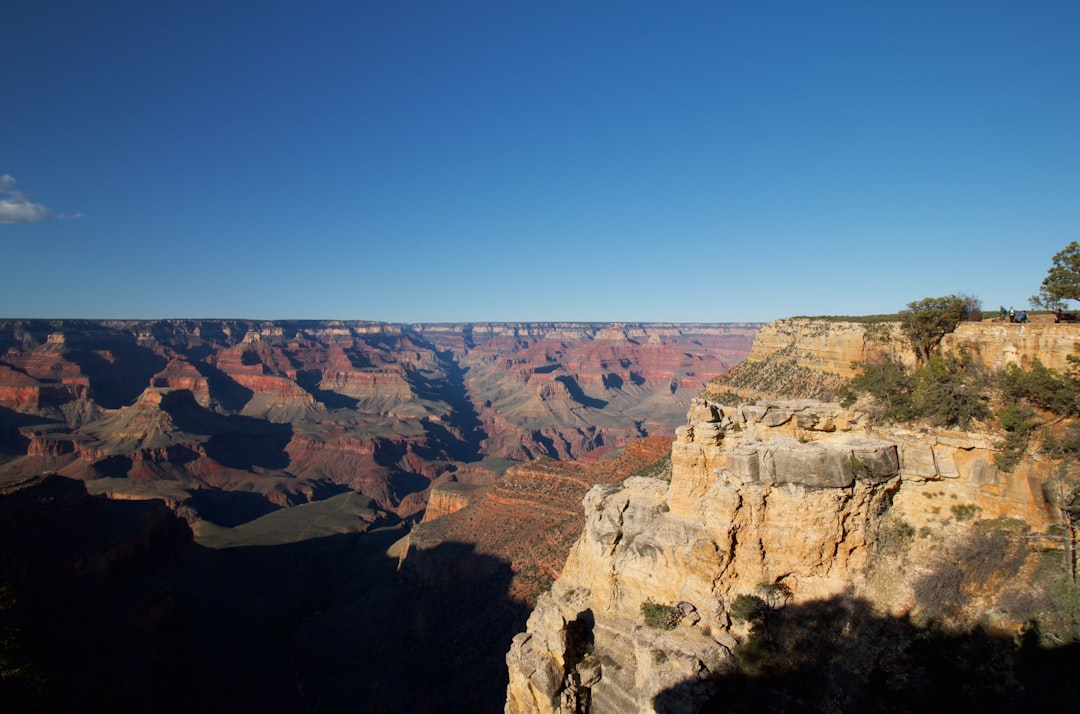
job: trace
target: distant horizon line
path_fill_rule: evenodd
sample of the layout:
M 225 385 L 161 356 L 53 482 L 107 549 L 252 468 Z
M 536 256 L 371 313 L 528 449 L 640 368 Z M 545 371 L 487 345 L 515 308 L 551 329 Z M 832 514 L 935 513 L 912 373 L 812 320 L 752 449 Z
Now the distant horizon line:
M 94 322 L 98 323 L 175 322 L 235 322 L 258 323 L 328 323 L 382 325 L 498 325 L 519 324 L 542 325 L 691 325 L 746 324 L 766 324 L 773 320 L 717 320 L 713 321 L 647 320 L 541 320 L 532 319 L 512 320 L 430 320 L 410 321 L 380 320 L 356 318 L 262 318 L 240 317 L 165 317 L 143 318 L 121 317 L 0 317 L 0 322 Z

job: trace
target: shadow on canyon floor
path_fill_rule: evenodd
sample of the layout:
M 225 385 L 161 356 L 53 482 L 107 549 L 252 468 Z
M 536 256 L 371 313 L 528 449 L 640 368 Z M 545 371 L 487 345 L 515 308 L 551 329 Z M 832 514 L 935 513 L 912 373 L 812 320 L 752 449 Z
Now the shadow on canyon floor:
M 100 344 L 88 345 L 84 348 L 70 351 L 65 354 L 66 359 L 78 366 L 91 385 L 90 397 L 103 408 L 116 409 L 133 403 L 153 377 L 166 365 L 166 359 L 145 347 L 139 346 L 125 339 L 113 341 L 104 341 Z M 91 346 L 105 348 L 99 351 L 92 350 Z
M 502 712 L 507 679 L 504 657 L 514 634 L 524 629 L 527 607 L 506 597 L 511 576 L 510 565 L 459 543 L 443 544 L 422 555 L 430 570 L 399 572 L 397 561 L 386 550 L 407 532 L 400 526 L 326 537 L 279 546 L 249 546 L 215 551 L 190 542 L 126 562 L 122 569 L 80 574 L 72 571 L 64 535 L 46 552 L 34 552 L 32 532 L 0 548 L 0 671 L 0 707 L 5 711 L 49 711 L 480 712 Z M 107 517 L 114 523 L 143 521 L 150 502 L 110 502 L 88 496 L 77 510 L 66 513 L 65 520 Z M 77 529 L 96 532 L 104 527 L 93 521 Z M 57 527 L 50 517 L 38 525 Z
M 26 454 L 29 439 L 20 432 L 20 428 L 30 426 L 38 426 L 57 423 L 55 421 L 44 417 L 23 414 L 6 407 L 0 406 L 0 457 L 7 455 L 12 458 Z
M 1038 632 L 1032 629 L 1017 637 L 993 636 L 980 629 L 970 632 L 947 632 L 938 627 L 918 628 L 909 619 L 875 616 L 868 602 L 844 596 L 771 611 L 755 625 L 750 639 L 736 649 L 738 673 L 688 682 L 661 693 L 653 701 L 659 714 L 718 714 L 728 712 L 887 712 L 960 711 L 997 712 L 1071 710 L 1080 699 L 1080 682 L 1074 676 L 1080 665 L 1080 645 L 1045 650 L 1038 645 Z

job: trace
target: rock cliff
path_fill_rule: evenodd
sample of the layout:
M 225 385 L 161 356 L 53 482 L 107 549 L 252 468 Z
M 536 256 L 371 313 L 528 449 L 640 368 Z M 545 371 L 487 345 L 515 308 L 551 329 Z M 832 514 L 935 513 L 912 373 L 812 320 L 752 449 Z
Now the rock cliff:
M 912 668 L 913 647 L 928 634 L 915 626 L 940 619 L 959 632 L 979 625 L 978 642 L 1005 642 L 986 657 L 1007 667 L 1008 696 L 1027 696 L 1012 640 L 1031 612 L 1016 604 L 1035 575 L 1040 549 L 1051 548 L 1056 515 L 1045 494 L 1055 469 L 1032 456 L 1011 473 L 999 472 L 993 461 L 997 440 L 992 434 L 877 426 L 863 413 L 821 400 L 776 398 L 784 389 L 812 394 L 833 389 L 849 373 L 851 362 L 883 349 L 905 355 L 892 325 L 867 335 L 863 324 L 782 320 L 762 329 L 746 362 L 695 400 L 671 447 L 671 481 L 642 477 L 592 488 L 584 499 L 585 526 L 553 588 L 541 595 L 524 632 L 515 637 L 507 658 L 510 675 L 506 713 L 741 711 L 737 694 L 750 685 L 765 708 L 771 696 L 793 708 L 842 710 L 872 701 L 874 692 L 888 691 L 894 706 L 929 686 Z M 783 679 L 774 687 L 753 678 L 778 662 L 793 662 L 806 642 L 825 642 L 825 635 L 804 630 L 783 642 L 785 606 L 790 613 L 841 612 L 831 624 L 850 634 L 842 674 L 820 669 L 822 682 L 850 678 L 829 703 L 803 698 L 795 680 Z M 990 366 L 1008 361 L 1060 364 L 1080 335 L 1077 326 L 964 325 L 952 339 Z M 737 391 L 754 394 L 757 403 L 736 403 Z M 767 615 L 746 613 L 746 603 L 756 603 Z M 864 670 L 851 663 L 867 659 L 878 663 Z M 830 655 L 816 651 L 813 667 Z M 871 624 L 889 635 L 870 635 Z
M 745 360 L 709 385 L 710 392 L 754 399 L 816 397 L 831 397 L 841 383 L 855 374 L 854 364 L 888 356 L 905 364 L 914 364 L 915 357 L 897 322 L 860 323 L 841 319 L 787 318 L 769 323 L 759 331 Z M 1064 371 L 1070 367 L 1068 357 L 1076 354 L 1076 345 L 1080 332 L 1075 323 L 1052 323 L 1041 316 L 1031 323 L 1015 324 L 994 319 L 962 323 L 942 340 L 941 350 L 965 350 L 979 363 L 990 369 L 998 369 L 1010 363 L 1028 366 L 1037 360 L 1049 367 Z
M 708 390 L 718 395 L 725 394 L 727 399 L 831 397 L 842 383 L 854 374 L 853 363 L 870 360 L 887 354 L 907 363 L 913 362 L 914 357 L 899 330 L 899 323 L 878 323 L 874 325 L 838 320 L 825 320 L 809 318 L 789 318 L 775 321 L 767 325 L 759 332 L 747 357 L 740 365 L 709 385 Z

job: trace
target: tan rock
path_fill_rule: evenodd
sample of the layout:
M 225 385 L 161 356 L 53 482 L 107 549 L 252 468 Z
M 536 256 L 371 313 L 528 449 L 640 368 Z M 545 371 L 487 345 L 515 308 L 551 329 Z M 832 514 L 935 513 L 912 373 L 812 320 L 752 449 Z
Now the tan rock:
M 675 685 L 733 667 L 731 652 L 746 630 L 732 625 L 727 609 L 738 595 L 780 584 L 799 602 L 853 592 L 874 597 L 866 579 L 882 518 L 899 518 L 914 527 L 944 528 L 963 509 L 974 507 L 981 517 L 1023 518 L 1039 529 L 1050 524 L 1039 484 L 1047 475 L 1029 466 L 1013 475 L 1001 474 L 993 465 L 989 435 L 877 428 L 858 436 L 850 432 L 814 432 L 815 439 L 800 441 L 789 436 L 801 413 L 848 424 L 859 420 L 834 404 L 804 402 L 716 410 L 724 418 L 731 412 L 747 428 L 740 433 L 728 428 L 717 443 L 711 423 L 693 421 L 704 412 L 698 406 L 672 445 L 672 482 L 639 477 L 592 489 L 585 498 L 586 524 L 550 594 L 541 598 L 529 622 L 529 635 L 516 637 L 507 660 L 511 671 L 506 712 L 572 712 L 586 700 L 592 713 L 649 711 L 658 693 L 670 694 Z M 684 616 L 671 631 L 659 631 L 645 625 L 641 607 L 647 603 L 675 609 Z M 574 664 L 567 622 L 580 629 L 587 621 L 593 659 Z M 709 684 L 678 688 L 689 711 L 710 695 Z M 889 589 L 891 599 L 880 606 L 895 612 L 912 592 L 902 581 Z M 773 409 L 793 415 L 770 428 L 763 419 Z

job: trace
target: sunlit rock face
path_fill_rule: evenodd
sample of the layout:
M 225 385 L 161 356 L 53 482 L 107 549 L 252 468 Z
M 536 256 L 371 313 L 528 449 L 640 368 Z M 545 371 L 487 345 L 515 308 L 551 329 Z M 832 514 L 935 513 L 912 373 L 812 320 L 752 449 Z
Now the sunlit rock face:
M 170 503 L 201 490 L 236 492 L 279 508 L 348 489 L 359 491 L 403 517 L 417 516 L 425 508 L 432 483 L 458 480 L 492 482 L 505 466 L 488 468 L 484 459 L 574 458 L 655 434 L 670 434 L 704 384 L 746 355 L 758 324 L 705 325 L 574 323 L 395 325 L 376 322 L 204 320 L 120 321 L 0 320 L 0 481 L 53 472 L 97 483 L 116 496 L 150 495 L 157 483 Z
M 510 674 L 506 712 L 650 711 L 657 696 L 676 689 L 689 699 L 687 712 L 713 695 L 716 676 L 736 671 L 732 652 L 745 635 L 745 627 L 732 622 L 730 609 L 737 596 L 780 587 L 793 604 L 856 594 L 900 613 L 907 612 L 911 583 L 891 582 L 890 597 L 879 597 L 868 577 L 879 530 L 886 518 L 901 519 L 915 527 L 939 530 L 947 527 L 950 513 L 928 510 L 927 495 L 969 505 L 988 517 L 1024 518 L 1038 531 L 1053 525 L 1053 515 L 1041 491 L 1052 470 L 1033 461 L 1010 475 L 996 471 L 986 435 L 952 433 L 912 434 L 872 428 L 838 405 L 804 400 L 771 404 L 766 410 L 696 401 L 690 413 L 704 418 L 680 427 L 672 447 L 672 481 L 640 478 L 592 489 L 584 499 L 585 527 L 556 583 L 539 600 L 525 632 L 517 636 L 507 658 Z M 646 603 L 681 609 L 679 624 L 669 631 L 648 626 L 642 612 Z M 698 690 L 685 682 L 701 680 Z
M 1013 362 L 1029 368 L 1036 359 L 1049 367 L 1065 372 L 1073 368 L 1067 357 L 1076 355 L 1076 344 L 1080 331 L 1076 323 L 1055 323 L 1047 321 L 1040 321 L 1018 324 L 1001 321 L 986 321 L 978 323 L 962 323 L 955 332 L 945 336 L 942 343 L 942 349 L 962 349 L 967 351 L 979 362 L 990 368 L 999 368 Z M 1039 316 L 1038 320 L 1048 320 L 1048 316 Z

